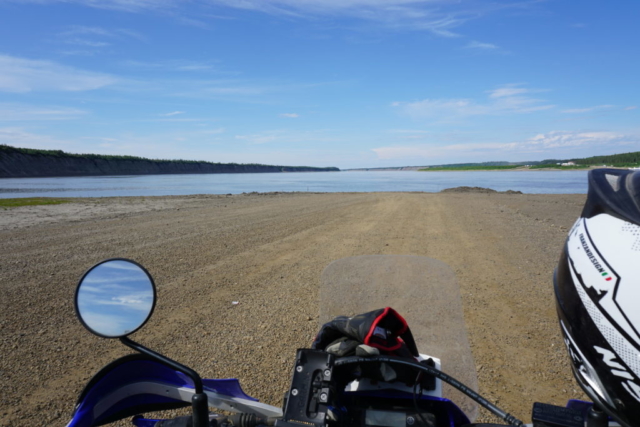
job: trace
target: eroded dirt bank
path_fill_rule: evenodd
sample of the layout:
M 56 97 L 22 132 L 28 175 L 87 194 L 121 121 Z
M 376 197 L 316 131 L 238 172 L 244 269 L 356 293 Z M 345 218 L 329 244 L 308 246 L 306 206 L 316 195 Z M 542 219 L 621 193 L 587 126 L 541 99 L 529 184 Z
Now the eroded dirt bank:
M 430 256 L 448 263 L 458 274 L 471 345 L 479 373 L 480 392 L 523 419 L 529 420 L 533 400 L 561 404 L 581 394 L 573 381 L 555 317 L 551 277 L 566 233 L 580 212 L 585 195 L 447 194 L 407 193 L 299 194 L 92 199 L 65 204 L 0 211 L 0 425 L 64 425 L 68 420 L 79 392 L 89 377 L 110 360 L 130 352 L 116 341 L 102 340 L 87 333 L 75 319 L 72 300 L 77 280 L 88 267 L 107 257 L 129 257 L 145 265 L 157 281 L 159 300 L 152 320 L 133 338 L 197 369 L 205 377 L 239 377 L 246 391 L 268 403 L 279 404 L 289 382 L 290 366 L 296 348 L 308 346 L 317 330 L 319 274 L 334 259 L 363 254 L 408 254 Z

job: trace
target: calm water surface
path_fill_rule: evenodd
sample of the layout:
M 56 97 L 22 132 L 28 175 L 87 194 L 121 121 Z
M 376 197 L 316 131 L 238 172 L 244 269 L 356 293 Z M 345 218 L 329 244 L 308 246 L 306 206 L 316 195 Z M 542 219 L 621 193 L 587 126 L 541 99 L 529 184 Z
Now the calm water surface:
M 0 179 L 0 198 L 29 197 L 95 197 L 209 194 L 237 194 L 245 192 L 357 192 L 397 191 L 439 192 L 444 189 L 461 186 L 476 186 L 490 188 L 500 191 L 517 190 L 526 193 L 587 193 L 587 171 L 530 171 L 510 172 L 506 171 L 466 172 L 434 172 L 390 171 L 386 172 L 329 172 L 295 173 L 164 175 L 82 177 L 42 178 L 14 178 Z

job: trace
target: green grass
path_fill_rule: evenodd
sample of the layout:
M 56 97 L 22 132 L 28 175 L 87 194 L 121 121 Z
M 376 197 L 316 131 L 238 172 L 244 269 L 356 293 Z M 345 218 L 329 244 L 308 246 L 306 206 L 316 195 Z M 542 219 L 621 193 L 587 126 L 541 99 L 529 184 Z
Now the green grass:
M 5 209 L 23 206 L 50 205 L 54 205 L 66 203 L 72 201 L 67 199 L 45 198 L 9 198 L 7 199 L 0 199 L 0 207 Z
M 505 165 L 487 166 L 483 166 L 480 165 L 476 166 L 462 166 L 440 167 L 432 167 L 423 169 L 419 169 L 419 171 L 424 171 L 428 172 L 433 171 L 462 171 L 483 170 L 481 171 L 490 170 L 509 170 L 522 167 L 521 165 Z

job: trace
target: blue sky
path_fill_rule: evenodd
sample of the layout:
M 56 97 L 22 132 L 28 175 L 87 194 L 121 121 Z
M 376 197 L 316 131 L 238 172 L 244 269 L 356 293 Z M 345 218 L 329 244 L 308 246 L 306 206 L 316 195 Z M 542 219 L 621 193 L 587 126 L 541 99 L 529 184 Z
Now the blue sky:
M 0 143 L 29 148 L 56 149 L 77 153 L 123 154 L 159 158 L 351 168 L 435 164 L 499 160 L 517 161 L 578 157 L 640 150 L 640 31 L 637 25 L 640 1 L 566 1 L 335 0 L 0 0 Z

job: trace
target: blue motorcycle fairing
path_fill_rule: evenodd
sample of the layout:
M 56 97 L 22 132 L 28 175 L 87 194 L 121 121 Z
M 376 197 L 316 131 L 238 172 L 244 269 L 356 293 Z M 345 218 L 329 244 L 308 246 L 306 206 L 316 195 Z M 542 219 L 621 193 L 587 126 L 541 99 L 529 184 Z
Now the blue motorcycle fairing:
M 98 426 L 144 412 L 173 409 L 190 406 L 190 401 L 180 398 L 186 388 L 193 391 L 194 385 L 190 378 L 148 356 L 140 354 L 132 354 L 118 359 L 101 369 L 89 382 L 80 395 L 72 418 L 67 427 L 89 427 Z M 232 397 L 245 399 L 256 402 L 258 401 L 243 392 L 237 379 L 203 379 L 204 390 Z

